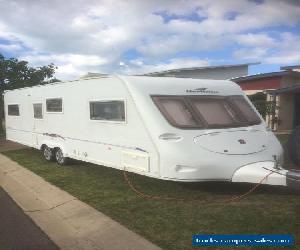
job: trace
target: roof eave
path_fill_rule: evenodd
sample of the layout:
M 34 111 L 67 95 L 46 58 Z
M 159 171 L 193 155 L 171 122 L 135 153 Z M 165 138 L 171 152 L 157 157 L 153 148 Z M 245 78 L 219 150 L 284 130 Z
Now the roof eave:
M 231 78 L 231 80 L 237 83 L 250 80 L 254 80 L 266 78 L 278 77 L 289 76 L 300 76 L 300 72 L 292 71 L 281 71 L 277 72 L 263 73 L 258 74 L 245 76 L 233 78 Z
M 256 65 L 261 63 L 259 62 L 254 62 L 250 63 L 239 64 L 227 65 L 222 65 L 198 67 L 183 68 L 173 69 L 161 71 L 153 72 L 142 74 L 139 75 L 144 76 L 148 76 L 164 74 L 169 73 L 175 73 L 184 71 L 201 70 L 209 69 L 224 68 L 231 68 L 247 66 L 252 65 Z

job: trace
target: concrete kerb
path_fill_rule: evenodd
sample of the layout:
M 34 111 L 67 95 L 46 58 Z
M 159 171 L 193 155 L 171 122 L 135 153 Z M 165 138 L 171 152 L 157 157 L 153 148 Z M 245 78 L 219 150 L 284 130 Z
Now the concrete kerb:
M 3 188 L 35 223 L 62 249 L 125 249 L 160 249 L 158 247 L 105 215 L 86 204 L 78 200 L 74 197 L 66 192 L 50 184 L 35 174 L 19 165 L 0 153 L 0 184 Z

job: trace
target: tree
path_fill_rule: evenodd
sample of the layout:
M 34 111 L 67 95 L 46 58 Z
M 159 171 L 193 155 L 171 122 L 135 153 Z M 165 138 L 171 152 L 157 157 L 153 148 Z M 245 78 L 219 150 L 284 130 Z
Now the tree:
M 25 87 L 38 85 L 42 84 L 46 84 L 51 82 L 60 81 L 54 78 L 53 78 L 56 68 L 53 63 L 49 65 L 35 68 L 29 66 L 27 61 L 20 61 L 16 58 L 12 58 L 6 59 L 0 52 L 0 130 L 2 130 L 2 120 L 4 115 L 4 111 L 3 94 L 5 90 L 8 90 Z

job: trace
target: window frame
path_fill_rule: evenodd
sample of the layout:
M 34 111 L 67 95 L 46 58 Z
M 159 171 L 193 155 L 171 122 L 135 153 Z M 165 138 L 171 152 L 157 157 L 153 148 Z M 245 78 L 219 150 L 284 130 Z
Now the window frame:
M 225 96 L 215 95 L 150 95 L 151 98 L 155 105 L 158 109 L 162 115 L 171 126 L 181 129 L 186 130 L 193 130 L 198 129 L 196 130 L 218 129 L 239 128 L 253 126 L 257 125 L 261 125 L 263 121 L 261 117 L 243 95 L 229 95 Z M 191 100 L 194 98 L 200 98 L 198 97 L 208 98 L 213 99 L 211 98 L 221 99 L 230 104 L 230 107 L 243 122 L 228 125 L 212 126 L 209 125 L 201 114 L 193 105 Z M 188 105 L 193 116 L 195 120 L 203 124 L 203 126 L 198 125 L 196 126 L 181 126 L 176 123 L 164 108 L 162 104 L 158 100 L 159 98 L 174 99 L 184 100 L 184 102 Z M 231 99 L 237 96 L 238 98 L 239 96 L 243 97 L 250 107 L 251 107 L 258 117 L 260 122 L 255 124 L 249 123 L 245 117 L 239 113 L 240 111 L 238 107 L 235 107 L 235 105 Z
M 37 120 L 43 120 L 44 118 L 44 110 L 43 106 L 44 108 L 43 102 L 34 102 L 33 104 L 32 102 L 33 112 L 33 118 Z M 35 116 L 34 109 L 34 105 L 36 105 L 37 104 L 41 104 L 42 106 L 42 118 L 36 118 Z
M 64 112 L 64 102 L 62 97 L 55 97 L 51 98 L 46 98 L 45 101 L 45 107 L 46 113 L 51 114 L 63 114 Z M 62 101 L 62 110 L 60 111 L 48 111 L 47 106 L 47 101 L 49 100 L 53 100 L 55 99 L 61 99 Z
M 87 111 L 88 117 L 88 119 L 92 122 L 101 123 L 105 123 L 122 124 L 127 124 L 127 103 L 126 99 L 118 98 L 111 98 L 107 99 L 92 99 L 88 100 L 87 105 L 88 113 Z M 103 120 L 91 119 L 91 116 L 90 103 L 95 102 L 109 102 L 112 101 L 122 101 L 124 104 L 124 112 L 125 118 L 124 116 L 124 121 L 119 121 L 107 120 Z
M 190 107 L 191 111 L 192 111 L 191 114 L 196 122 L 203 122 L 203 120 L 198 118 L 201 118 L 196 116 L 195 115 L 194 109 L 188 102 L 187 104 L 186 98 L 182 98 L 185 96 L 175 95 L 151 95 L 151 97 L 156 106 L 159 110 L 164 118 L 169 122 L 169 124 L 177 128 L 184 129 L 203 129 L 206 127 L 204 126 L 197 126 L 191 125 L 181 126 L 177 124 L 171 116 L 166 110 L 163 105 L 159 102 L 158 98 L 167 99 L 182 100 L 185 104 L 186 106 Z
M 20 108 L 20 104 L 18 103 L 8 103 L 7 106 L 7 116 L 14 117 L 20 117 L 21 115 Z M 9 114 L 8 106 L 10 106 L 11 105 L 17 105 L 18 107 L 18 115 L 13 115 Z

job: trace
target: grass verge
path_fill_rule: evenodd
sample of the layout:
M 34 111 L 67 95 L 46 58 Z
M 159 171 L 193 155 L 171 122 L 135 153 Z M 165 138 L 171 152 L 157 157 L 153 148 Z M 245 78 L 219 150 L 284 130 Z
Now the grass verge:
M 121 223 L 164 249 L 191 249 L 192 234 L 284 234 L 289 233 L 293 234 L 296 240 L 295 249 L 300 249 L 300 201 L 299 194 L 282 188 L 270 187 L 260 187 L 256 192 L 240 202 L 223 204 L 219 203 L 162 201 L 144 200 L 131 191 L 125 182 L 121 171 L 101 166 L 80 162 L 76 162 L 69 166 L 61 167 L 54 163 L 45 162 L 42 158 L 39 151 L 32 149 L 23 149 L 4 153 L 9 157 L 28 169 L 42 177 L 47 181 L 57 186 Z M 223 183 L 180 183 L 158 180 L 133 174 L 128 175 L 136 187 L 146 193 L 171 197 L 186 198 L 197 198 L 210 201 L 222 199 L 243 193 L 252 186 L 243 184 Z M 246 247 L 242 249 L 256 249 Z

